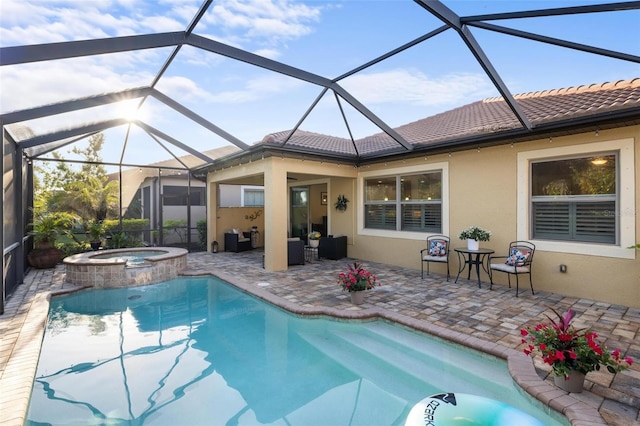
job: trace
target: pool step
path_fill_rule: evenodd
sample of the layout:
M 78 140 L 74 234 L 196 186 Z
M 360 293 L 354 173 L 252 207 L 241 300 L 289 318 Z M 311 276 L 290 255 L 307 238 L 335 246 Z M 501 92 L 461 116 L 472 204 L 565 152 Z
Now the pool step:
M 322 336 L 306 334 L 303 338 L 327 355 L 339 361 L 356 373 L 380 384 L 391 382 L 387 376 L 377 377 L 376 370 L 383 370 L 381 363 L 402 375 L 411 385 L 412 389 L 423 389 L 433 393 L 449 391 L 484 394 L 486 390 L 486 381 L 491 382 L 499 394 L 510 393 L 513 388 L 513 381 L 502 363 L 481 354 L 473 354 L 470 363 L 469 356 L 458 348 L 427 339 L 417 339 L 413 332 L 384 324 L 371 327 L 367 324 L 363 331 L 357 332 L 342 330 L 332 330 L 330 336 Z M 446 389 L 437 389 L 430 383 L 446 383 Z M 366 363 L 368 371 L 357 371 L 354 365 L 361 370 Z M 361 359 L 356 362 L 344 362 L 355 359 Z
M 376 360 L 376 356 L 372 356 L 360 350 L 354 350 L 352 345 L 335 336 L 331 337 L 309 333 L 299 333 L 300 337 L 328 357 L 335 360 L 358 376 L 366 379 L 376 385 L 395 395 L 421 395 L 429 393 L 436 393 L 440 391 L 434 387 L 426 390 L 424 382 L 407 376 L 405 380 L 395 380 L 389 376 L 388 370 L 380 366 L 380 360 Z M 407 407 L 410 408 L 418 399 L 415 401 L 407 401 Z
M 364 328 L 366 333 L 389 342 L 398 347 L 402 347 L 407 353 L 412 353 L 421 359 L 430 360 L 434 362 L 445 362 L 460 370 L 465 369 L 477 376 L 496 384 L 510 388 L 513 382 L 511 376 L 505 372 L 506 362 L 486 354 L 454 344 L 450 344 L 441 339 L 403 328 L 380 321 L 366 324 Z M 470 355 L 479 362 L 486 361 L 481 368 L 476 368 L 469 360 Z M 450 349 L 442 349 L 443 344 Z M 421 338 L 416 338 L 417 334 Z

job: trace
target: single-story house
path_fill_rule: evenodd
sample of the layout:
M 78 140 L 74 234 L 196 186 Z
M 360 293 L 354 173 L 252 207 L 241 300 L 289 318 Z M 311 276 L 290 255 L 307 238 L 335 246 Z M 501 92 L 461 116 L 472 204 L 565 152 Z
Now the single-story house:
M 501 98 L 486 99 L 395 128 L 392 132 L 380 133 L 356 141 L 297 130 L 272 134 L 247 149 L 221 158 L 195 172 L 207 183 L 208 240 L 219 240 L 230 222 L 225 210 L 218 207 L 218 187 L 228 183 L 264 186 L 264 224 L 265 269 L 272 271 L 287 270 L 287 237 L 292 234 L 292 217 L 299 190 L 327 193 L 327 233 L 347 236 L 349 257 L 401 266 L 414 275 L 421 267 L 420 249 L 425 248 L 426 237 L 436 233 L 450 236 L 453 248 L 465 244 L 457 238 L 461 230 L 476 225 L 491 231 L 492 235 L 482 246 L 505 255 L 512 240 L 529 240 L 536 246 L 533 268 L 534 289 L 640 308 L 640 263 L 635 246 L 640 239 L 637 215 L 640 205 L 640 185 L 636 184 L 640 170 L 640 78 L 628 80 L 515 95 L 516 107 Z M 349 200 L 346 210 L 333 208 L 339 195 Z M 495 274 L 494 283 L 506 286 L 506 274 Z M 452 253 L 451 270 L 457 272 L 460 260 Z M 445 266 L 431 265 L 431 272 L 446 273 Z M 521 294 L 529 290 L 528 282 L 520 286 Z M 320 201 L 307 197 L 312 204 Z

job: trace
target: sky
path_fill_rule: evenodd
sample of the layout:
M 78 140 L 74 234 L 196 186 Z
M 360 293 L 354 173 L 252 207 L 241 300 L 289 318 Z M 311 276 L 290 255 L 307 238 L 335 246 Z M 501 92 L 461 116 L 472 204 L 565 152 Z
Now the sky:
M 346 0 L 342 1 L 248 0 L 215 0 L 193 33 L 332 79 L 336 78 L 377 57 L 441 26 L 442 22 L 411 0 Z M 156 88 L 247 144 L 258 142 L 271 133 L 293 128 L 322 91 L 321 87 L 184 45 Z M 394 127 L 500 94 L 454 30 L 449 30 L 340 81 L 341 85 L 384 122 Z M 184 31 L 201 5 L 201 0 L 0 0 L 0 47 L 177 31 Z M 91 95 L 150 85 L 174 48 L 162 48 L 0 67 L 0 114 Z M 637 78 L 640 74 L 639 64 L 471 28 L 472 33 L 512 94 Z M 493 24 L 640 56 L 640 10 L 497 21 Z M 300 125 L 303 130 L 336 136 L 360 138 L 381 131 L 349 105 L 328 92 Z M 201 152 L 229 143 L 150 97 L 135 117 Z M 137 126 L 122 126 L 104 131 L 107 141 L 103 154 L 105 161 L 145 164 L 170 158 L 168 152 Z M 576 0 L 571 1 L 443 0 L 443 4 L 460 16 L 596 4 L 600 2 Z M 40 134 L 118 116 L 133 117 L 139 100 L 21 123 Z M 179 156 L 185 151 L 171 148 Z

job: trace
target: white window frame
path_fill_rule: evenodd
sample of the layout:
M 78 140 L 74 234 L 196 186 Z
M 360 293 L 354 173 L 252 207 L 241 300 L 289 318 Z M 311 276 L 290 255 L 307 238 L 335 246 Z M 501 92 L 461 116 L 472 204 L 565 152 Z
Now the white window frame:
M 358 205 L 357 226 L 359 235 L 418 240 L 423 240 L 429 235 L 440 234 L 449 235 L 449 164 L 446 162 L 440 162 L 421 165 L 409 166 L 375 170 L 376 171 L 359 172 L 358 179 L 357 204 Z M 441 205 L 442 211 L 442 217 L 441 232 L 434 233 L 394 230 L 386 230 L 365 228 L 365 216 L 364 183 L 366 179 L 384 176 L 388 176 L 407 175 L 419 173 L 437 172 L 441 171 L 442 199 Z
M 521 152 L 517 154 L 517 240 L 529 240 L 535 244 L 537 250 L 555 252 L 629 259 L 635 259 L 635 251 L 627 248 L 635 244 L 636 223 L 635 204 L 635 193 L 634 142 L 633 138 L 627 138 L 594 143 L 573 145 Z M 620 216 L 618 222 L 619 243 L 615 245 L 598 243 L 543 240 L 531 240 L 531 191 L 530 172 L 531 162 L 558 157 L 579 156 L 612 151 L 618 151 L 619 170 L 617 186 L 619 193 L 619 212 Z
M 249 190 L 252 191 L 262 191 L 264 195 L 264 186 L 241 185 L 241 199 L 240 201 L 241 207 L 245 207 L 245 191 Z M 248 207 L 264 207 L 264 202 L 263 205 L 259 206 L 255 206 L 253 205 Z

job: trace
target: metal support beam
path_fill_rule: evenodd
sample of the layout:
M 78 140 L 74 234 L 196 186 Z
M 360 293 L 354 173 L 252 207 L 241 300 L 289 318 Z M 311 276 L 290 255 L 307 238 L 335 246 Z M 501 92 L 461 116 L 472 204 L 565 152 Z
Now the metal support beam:
M 148 96 L 151 92 L 151 88 L 147 87 L 140 87 L 121 91 L 75 99 L 18 111 L 11 112 L 0 115 L 0 120 L 4 121 L 5 125 L 36 119 L 48 116 L 70 112 L 87 108 L 97 107 L 103 105 L 141 97 Z
M 129 123 L 127 119 L 120 118 L 118 119 L 113 119 L 78 127 L 41 135 L 19 142 L 18 144 L 20 148 L 24 149 L 41 145 L 65 139 L 97 132 L 110 128 Z
M 32 158 L 36 158 L 40 156 L 44 155 L 55 150 L 71 144 L 88 137 L 93 136 L 98 131 L 90 133 L 81 135 L 77 137 L 69 139 L 48 143 L 34 147 L 30 148 L 24 151 Z
M 169 32 L 163 33 L 107 38 L 42 44 L 36 45 L 8 47 L 0 48 L 0 66 L 12 65 L 95 55 L 130 51 L 156 48 L 180 45 L 185 43 L 185 32 Z
M 446 24 L 437 29 L 426 34 L 411 41 L 376 58 L 344 74 L 334 79 L 335 82 L 339 81 L 347 77 L 363 70 L 367 68 L 391 57 L 441 33 L 450 28 Z
M 570 7 L 543 9 L 536 10 L 501 13 L 483 15 L 469 16 L 460 18 L 462 24 L 468 24 L 479 21 L 511 19 L 556 16 L 590 13 L 620 11 L 640 9 L 640 1 L 631 1 L 629 2 L 623 2 L 591 5 Z
M 637 63 L 640 63 L 640 56 L 633 55 L 624 53 L 568 41 L 540 35 L 519 30 L 512 29 L 497 25 L 480 22 L 475 22 L 468 25 L 521 38 L 523 38 L 576 50 L 594 54 Z
M 401 145 L 408 151 L 413 151 L 413 146 L 408 142 L 404 138 L 367 108 L 348 92 L 337 83 L 333 83 L 331 88 L 347 102 L 367 118 L 388 135 Z
M 330 79 L 284 64 L 243 50 L 194 34 L 187 36 L 187 44 L 211 52 L 215 53 L 275 72 L 325 87 L 329 87 L 332 83 Z
M 157 136 L 161 138 L 194 156 L 203 160 L 208 163 L 213 162 L 213 159 L 197 151 L 185 144 L 172 137 L 149 125 L 138 120 L 132 122 L 137 125 L 144 130 L 149 133 Z
M 467 26 L 462 24 L 459 16 L 440 2 L 436 0 L 413 0 L 418 4 L 456 31 L 462 39 L 499 92 L 516 117 L 524 127 L 530 130 L 533 126 L 517 103 L 498 73 L 478 43 L 469 30 Z
M 231 143 L 244 150 L 248 150 L 250 146 L 235 137 L 194 112 L 155 89 L 152 89 L 151 95 L 158 100 L 173 109 L 221 137 Z

